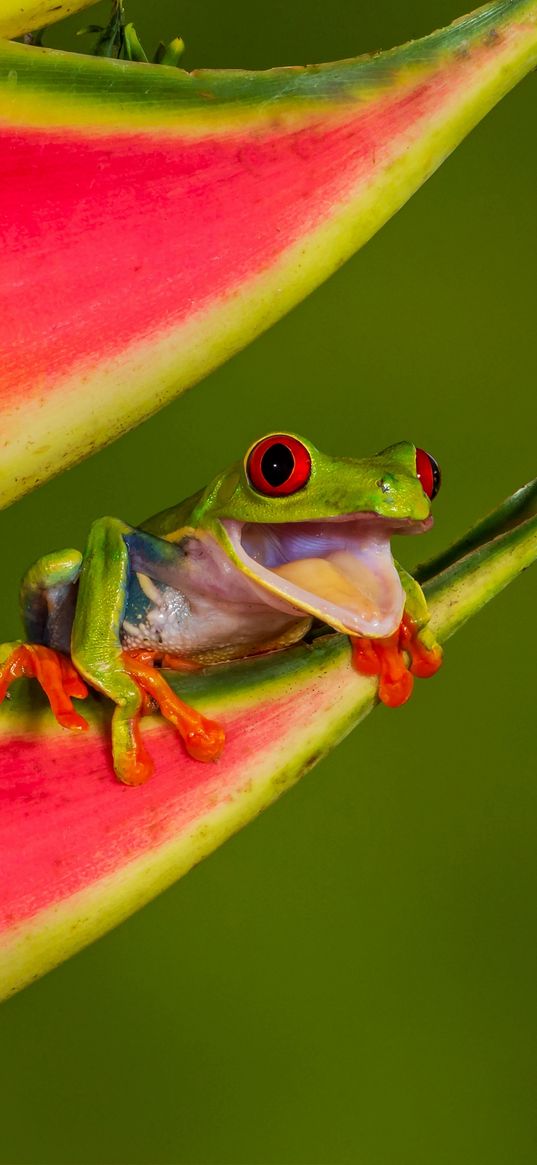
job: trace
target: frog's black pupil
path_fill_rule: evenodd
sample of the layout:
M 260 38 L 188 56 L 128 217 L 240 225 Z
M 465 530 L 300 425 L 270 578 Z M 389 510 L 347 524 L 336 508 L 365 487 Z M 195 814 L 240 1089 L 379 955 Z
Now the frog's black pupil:
M 282 485 L 287 482 L 293 471 L 294 467 L 294 458 L 289 448 L 285 445 L 281 443 L 275 443 L 269 447 L 262 457 L 261 464 L 261 469 L 264 477 L 268 484 L 273 487 L 277 487 Z

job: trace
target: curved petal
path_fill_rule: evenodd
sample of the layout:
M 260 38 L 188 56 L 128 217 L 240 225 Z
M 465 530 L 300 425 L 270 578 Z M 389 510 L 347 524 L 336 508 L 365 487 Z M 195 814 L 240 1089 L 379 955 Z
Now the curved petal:
M 106 731 L 110 711 L 96 699 L 89 701 L 90 732 L 72 737 L 57 725 L 36 692 L 22 682 L 0 712 L 0 795 L 3 811 L 0 821 L 0 996 L 14 992 L 126 917 L 202 859 L 303 775 L 376 705 L 376 681 L 359 676 L 351 667 L 348 640 L 340 635 L 328 635 L 302 646 L 252 661 L 223 666 L 185 679 L 172 672 L 167 677 L 176 690 L 226 725 L 227 743 L 223 756 L 215 765 L 203 765 L 185 756 L 174 732 L 156 717 L 145 722 L 145 739 L 158 764 L 154 779 L 138 789 L 119 785 L 113 774 Z M 533 517 L 476 549 L 427 584 L 433 627 L 443 641 L 537 557 L 537 517 Z
M 2 182 L 0 186 L 0 228 L 7 240 L 0 257 L 0 336 L 1 504 L 5 504 L 134 425 L 196 381 L 284 314 L 366 241 L 425 180 L 478 121 L 537 61 L 537 0 L 499 0 L 435 34 L 386 53 L 326 65 L 253 72 L 197 72 L 74 55 L 4 42 L 0 48 Z
M 0 0 L 0 36 L 8 38 L 20 36 L 25 33 L 50 25 L 96 2 L 96 0 Z

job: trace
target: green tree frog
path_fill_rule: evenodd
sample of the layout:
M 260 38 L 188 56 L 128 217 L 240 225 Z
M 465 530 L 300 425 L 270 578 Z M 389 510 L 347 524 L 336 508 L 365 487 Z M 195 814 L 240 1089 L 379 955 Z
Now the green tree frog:
M 193 669 L 287 648 L 305 637 L 316 620 L 351 637 L 353 665 L 364 674 L 379 675 L 379 700 L 392 707 L 408 700 L 415 675 L 431 676 L 441 664 L 441 652 L 429 630 L 427 604 L 418 583 L 391 558 L 391 535 L 423 532 L 432 524 L 431 503 L 441 481 L 438 467 L 432 456 L 405 441 L 363 461 L 325 455 L 296 434 L 273 433 L 256 442 L 242 459 L 214 478 L 207 488 L 135 528 L 113 517 L 99 518 L 92 526 L 84 553 L 70 549 L 41 557 L 22 579 L 21 602 L 27 640 L 4 645 L 0 652 L 0 701 L 18 676 L 35 676 L 41 685 L 60 724 L 74 731 L 88 727 L 71 700 L 88 696 L 87 683 L 116 704 L 112 722 L 112 747 L 115 772 L 125 784 L 141 784 L 153 769 L 139 731 L 140 716 L 157 704 L 164 716 L 176 726 L 190 755 L 202 761 L 216 760 L 224 747 L 224 730 L 181 701 L 167 683 L 162 668 Z

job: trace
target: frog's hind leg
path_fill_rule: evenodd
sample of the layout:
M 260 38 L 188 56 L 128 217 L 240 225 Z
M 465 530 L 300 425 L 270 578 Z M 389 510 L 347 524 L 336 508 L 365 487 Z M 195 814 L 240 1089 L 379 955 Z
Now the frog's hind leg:
M 183 740 L 188 753 L 196 760 L 209 761 L 218 759 L 224 747 L 225 735 L 223 728 L 215 722 L 209 720 L 181 700 L 173 691 L 160 671 L 154 668 L 151 661 L 141 652 L 133 652 L 123 651 L 123 659 L 126 670 L 135 680 L 139 686 L 156 704 L 165 718 L 174 725 Z M 181 661 L 174 662 L 174 670 L 193 670 L 192 666 L 181 667 Z
M 82 556 L 78 550 L 66 550 L 40 558 L 29 570 L 23 580 L 20 597 L 22 614 L 29 642 L 18 641 L 0 646 L 0 704 L 13 682 L 21 677 L 36 678 L 47 697 L 55 717 L 62 726 L 77 731 L 87 729 L 87 723 L 72 705 L 72 698 L 85 698 L 89 691 L 66 654 L 69 650 L 69 640 L 76 594 L 76 587 Z

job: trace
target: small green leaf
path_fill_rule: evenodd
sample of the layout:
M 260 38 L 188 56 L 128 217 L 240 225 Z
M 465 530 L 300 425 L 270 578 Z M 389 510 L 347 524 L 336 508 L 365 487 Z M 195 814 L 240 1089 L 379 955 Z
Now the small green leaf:
M 162 42 L 158 45 L 154 57 L 154 62 L 162 65 L 177 66 L 184 53 L 185 49 L 184 41 L 179 37 L 175 37 L 167 46 Z

